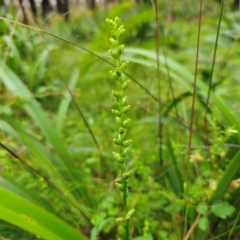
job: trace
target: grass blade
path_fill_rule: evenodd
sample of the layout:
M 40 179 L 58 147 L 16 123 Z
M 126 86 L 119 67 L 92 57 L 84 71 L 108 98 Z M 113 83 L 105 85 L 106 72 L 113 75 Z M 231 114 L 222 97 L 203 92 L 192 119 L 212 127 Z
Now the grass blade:
M 19 78 L 13 73 L 9 67 L 2 62 L 0 62 L 0 78 L 4 84 L 8 89 L 10 91 L 16 96 L 23 101 L 22 105 L 25 110 L 39 127 L 44 135 L 58 154 L 64 167 L 68 173 L 70 177 L 71 182 L 78 185 L 77 191 L 80 197 L 83 197 L 87 198 L 86 204 L 88 205 L 92 203 L 91 199 L 86 188 L 84 184 L 84 180 L 79 171 L 76 170 L 76 167 L 71 157 L 62 141 L 59 136 L 53 125 L 38 102 L 34 98 L 32 94 Z
M 48 212 L 44 209 L 27 200 L 0 186 L 0 196 L 1 194 L 0 211 L 1 213 L 0 218 L 4 220 L 20 227 L 41 237 L 47 240 L 64 240 L 68 239 L 75 240 L 84 240 L 88 239 L 78 232 L 66 223 L 60 219 Z
M 59 107 L 57 115 L 57 122 L 56 124 L 58 132 L 61 133 L 63 127 L 67 112 L 69 106 L 72 99 L 71 95 L 70 95 L 69 91 L 66 91 L 63 97 L 63 99 L 60 104 Z M 69 90 L 75 87 L 77 83 L 80 72 L 79 70 L 76 70 L 73 74 L 71 78 L 68 86 Z

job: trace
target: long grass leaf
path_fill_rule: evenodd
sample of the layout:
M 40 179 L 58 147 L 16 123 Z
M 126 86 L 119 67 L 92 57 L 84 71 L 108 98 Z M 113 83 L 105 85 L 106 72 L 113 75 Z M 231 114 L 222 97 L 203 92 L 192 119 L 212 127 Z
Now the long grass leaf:
M 0 187 L 2 187 L 25 199 L 34 203 L 42 207 L 48 211 L 54 213 L 56 210 L 53 206 L 49 204 L 49 202 L 44 199 L 37 194 L 36 195 L 33 191 L 29 191 L 29 190 L 25 188 L 17 182 L 12 179 L 9 178 L 0 174 Z
M 39 127 L 44 135 L 62 160 L 64 167 L 70 176 L 72 182 L 78 183 L 79 187 L 77 188 L 77 192 L 82 196 L 84 196 L 89 199 L 85 202 L 88 204 L 91 204 L 91 199 L 88 194 L 88 192 L 85 186 L 83 177 L 81 176 L 80 172 L 76 170 L 76 167 L 62 140 L 60 138 L 52 123 L 45 113 L 40 104 L 36 101 L 31 93 L 28 89 L 18 77 L 14 73 L 9 67 L 2 62 L 0 62 L 0 78 L 9 91 L 23 101 L 22 105 L 25 110 Z
M 57 122 L 56 124 L 58 132 L 61 133 L 64 124 L 64 120 L 65 121 L 68 108 L 72 99 L 72 98 L 69 92 L 67 91 L 66 91 L 61 102 L 60 103 L 58 110 L 57 117 Z M 68 86 L 69 90 L 75 87 L 77 83 L 80 72 L 79 70 L 75 70 L 69 82 Z
M 182 198 L 183 196 L 183 182 L 182 177 L 178 168 L 176 159 L 169 136 L 169 134 L 166 134 L 166 141 L 167 153 L 168 159 L 170 163 L 171 164 L 166 167 L 167 169 L 167 175 L 169 179 L 170 183 L 171 186 L 178 197 Z
M 86 52 L 96 57 L 110 65 L 115 67 L 116 66 L 104 58 L 97 54 L 83 47 L 77 45 L 67 40 L 57 36 L 45 31 L 42 29 L 37 28 L 20 23 L 6 18 L 0 17 L 0 20 L 6 21 L 11 23 L 16 24 L 23 27 L 48 35 L 54 38 L 62 41 Z M 138 81 L 131 76 L 127 74 L 126 75 L 130 78 L 141 88 L 148 94 L 156 101 L 158 101 L 158 98 L 157 98 L 146 88 Z
M 0 186 L 0 194 L 1 198 L 0 205 L 0 218 L 15 225 L 20 227 L 41 237 L 47 240 L 64 240 L 68 239 L 75 240 L 84 240 L 88 239 L 79 232 L 60 219 L 48 212 L 44 209 L 4 188 Z
M 194 76 L 191 72 L 179 64 L 168 58 L 167 60 L 168 66 L 171 70 L 171 77 L 181 86 L 185 89 L 191 92 L 192 91 L 192 87 Z M 222 100 L 220 96 L 211 91 L 211 99 L 214 104 L 217 108 L 223 117 L 225 122 L 228 126 L 234 126 L 238 131 L 238 137 L 234 139 L 236 143 L 240 143 L 240 127 L 234 115 L 230 112 L 231 107 L 227 103 Z M 154 51 L 149 50 L 145 50 L 137 48 L 126 48 L 125 52 L 134 55 L 132 56 L 128 56 L 128 60 L 151 68 L 157 68 L 155 61 L 155 55 Z M 197 95 L 207 97 L 208 87 L 201 79 L 197 79 L 197 89 L 198 87 Z M 159 56 L 160 63 L 165 66 L 165 61 L 163 56 Z M 167 70 L 162 67 L 160 70 L 167 75 Z M 141 59 L 135 55 L 146 57 Z

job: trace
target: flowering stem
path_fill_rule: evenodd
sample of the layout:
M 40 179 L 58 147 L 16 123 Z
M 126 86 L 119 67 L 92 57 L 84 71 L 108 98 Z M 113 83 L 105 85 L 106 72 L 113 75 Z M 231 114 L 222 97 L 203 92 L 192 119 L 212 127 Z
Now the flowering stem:
M 130 105 L 127 105 L 127 98 L 123 96 L 125 90 L 128 86 L 130 82 L 129 80 L 125 80 L 125 76 L 124 71 L 128 64 L 128 62 L 121 62 L 121 56 L 124 51 L 124 45 L 119 45 L 119 40 L 122 35 L 125 31 L 122 25 L 120 26 L 118 25 L 119 19 L 116 17 L 114 20 L 106 19 L 106 22 L 112 26 L 111 36 L 110 41 L 113 47 L 110 51 L 111 56 L 116 60 L 116 66 L 115 71 L 111 71 L 110 73 L 113 79 L 117 81 L 117 85 L 118 87 L 117 91 L 112 90 L 112 93 L 116 99 L 118 103 L 118 109 L 113 109 L 112 112 L 115 115 L 119 133 L 117 137 L 112 140 L 119 148 L 118 153 L 114 152 L 113 153 L 114 158 L 119 162 L 120 167 L 120 171 L 121 177 L 115 180 L 115 185 L 119 188 L 122 193 L 123 211 L 123 217 L 117 218 L 117 222 L 121 222 L 125 230 L 125 235 L 124 239 L 129 240 L 130 230 L 130 223 L 129 225 L 131 215 L 134 213 L 135 209 L 128 210 L 127 200 L 128 198 L 128 177 L 132 174 L 132 170 L 126 172 L 126 157 L 129 151 L 128 145 L 130 144 L 132 140 L 126 140 L 126 131 L 130 123 L 130 119 L 125 119 L 125 115 L 128 111 L 130 109 Z

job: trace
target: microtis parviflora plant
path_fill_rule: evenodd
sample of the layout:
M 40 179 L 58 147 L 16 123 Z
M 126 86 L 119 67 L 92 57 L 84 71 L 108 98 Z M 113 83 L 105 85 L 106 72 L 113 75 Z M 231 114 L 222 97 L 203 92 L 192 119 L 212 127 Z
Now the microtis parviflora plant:
M 112 45 L 112 49 L 109 51 L 111 55 L 116 61 L 116 67 L 114 71 L 110 71 L 110 75 L 115 81 L 117 86 L 117 90 L 113 90 L 112 93 L 115 98 L 117 102 L 117 109 L 112 109 L 112 112 L 115 116 L 118 129 L 118 136 L 112 140 L 118 147 L 118 152 L 113 152 L 114 158 L 118 161 L 119 165 L 120 173 L 120 177 L 116 178 L 115 184 L 121 192 L 122 202 L 123 208 L 122 213 L 120 217 L 115 220 L 122 225 L 122 231 L 120 231 L 120 239 L 129 240 L 130 238 L 130 219 L 133 214 L 135 210 L 131 209 L 129 210 L 127 202 L 128 194 L 128 180 L 133 171 L 126 169 L 126 158 L 130 150 L 129 146 L 133 140 L 129 139 L 126 139 L 126 133 L 130 123 L 130 119 L 126 119 L 125 115 L 129 111 L 130 107 L 127 103 L 127 98 L 124 94 L 124 92 L 130 84 L 130 80 L 126 80 L 124 72 L 129 62 L 121 60 L 121 55 L 123 54 L 125 46 L 120 44 L 120 39 L 125 31 L 124 27 L 121 25 L 119 25 L 119 19 L 117 16 L 114 20 L 106 19 L 106 21 L 112 28 L 110 41 Z

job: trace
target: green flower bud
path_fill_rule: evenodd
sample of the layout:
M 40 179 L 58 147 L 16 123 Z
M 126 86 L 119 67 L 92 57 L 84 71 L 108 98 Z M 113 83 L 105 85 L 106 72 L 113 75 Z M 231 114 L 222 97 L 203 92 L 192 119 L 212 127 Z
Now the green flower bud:
M 120 117 L 121 117 L 121 112 L 117 110 L 111 109 L 113 110 L 111 110 L 114 115 Z
M 119 22 L 119 18 L 117 17 L 115 17 L 114 21 L 117 25 Z
M 109 52 L 114 59 L 118 59 L 119 55 L 118 53 L 114 52 L 111 50 L 109 50 Z
M 112 153 L 114 157 L 119 163 L 123 164 L 124 163 L 124 159 L 119 156 L 121 155 L 117 154 L 119 153 L 113 152 Z
M 115 118 L 118 125 L 121 126 L 121 121 L 119 117 L 117 117 Z
M 124 219 L 126 218 L 120 217 L 116 219 L 116 222 L 120 222 L 119 223 L 127 221 Z
M 132 142 L 131 138 L 130 140 L 127 140 L 123 142 L 123 146 L 126 147 Z
M 109 24 L 113 26 L 114 26 L 114 24 L 113 20 L 107 18 L 105 21 Z
M 120 190 L 121 191 L 125 190 L 124 189 L 122 184 L 120 183 L 115 183 L 115 187 L 116 185 Z
M 119 57 L 124 51 L 125 47 L 125 45 L 121 45 L 117 48 L 117 53 Z
M 132 209 L 130 210 L 129 210 L 127 214 L 125 219 L 130 219 L 130 217 L 134 214 L 135 210 L 136 209 Z
M 123 127 L 125 128 L 129 126 L 129 123 L 132 121 L 129 119 L 125 120 L 123 123 Z
M 117 47 L 117 41 L 115 39 L 111 38 L 109 40 L 114 47 Z
M 111 71 L 108 73 L 110 73 L 113 79 L 114 80 L 118 81 L 119 79 L 116 73 Z
M 122 134 L 124 133 L 124 128 L 119 128 L 119 133 Z
M 116 180 L 115 178 L 115 183 L 123 183 L 123 179 L 121 178 L 117 178 Z
M 125 106 L 122 110 L 122 113 L 124 113 L 128 112 L 131 106 L 129 105 Z
M 120 67 L 120 71 L 124 71 L 129 63 L 129 61 L 125 61 L 127 62 L 123 62 Z
M 116 40 L 118 37 L 112 29 L 111 34 L 112 38 Z
M 118 153 L 114 152 L 112 152 L 113 155 L 116 160 L 117 160 L 121 157 L 120 156 Z
M 130 148 L 126 148 L 125 150 L 124 148 L 123 156 L 126 157 L 130 151 Z
M 113 90 L 112 93 L 117 100 L 118 102 L 119 100 L 122 96 L 119 92 Z
M 116 69 L 116 74 L 118 77 L 119 79 L 122 75 L 121 71 L 117 68 Z
M 124 90 L 129 86 L 130 82 L 130 80 L 125 81 L 121 86 L 121 89 Z
M 133 174 L 133 170 L 131 170 L 123 174 L 123 176 L 126 180 L 127 179 Z
M 124 97 L 122 100 L 122 104 L 125 105 L 127 104 L 127 97 Z
M 122 24 L 117 30 L 117 34 L 116 32 L 117 37 L 121 37 L 122 35 L 125 31 L 124 27 L 123 26 Z
M 120 164 L 123 164 L 124 163 L 124 159 L 119 157 L 117 160 Z
M 121 145 L 121 143 L 122 143 L 120 139 L 118 139 L 114 138 L 113 141 L 116 145 Z

